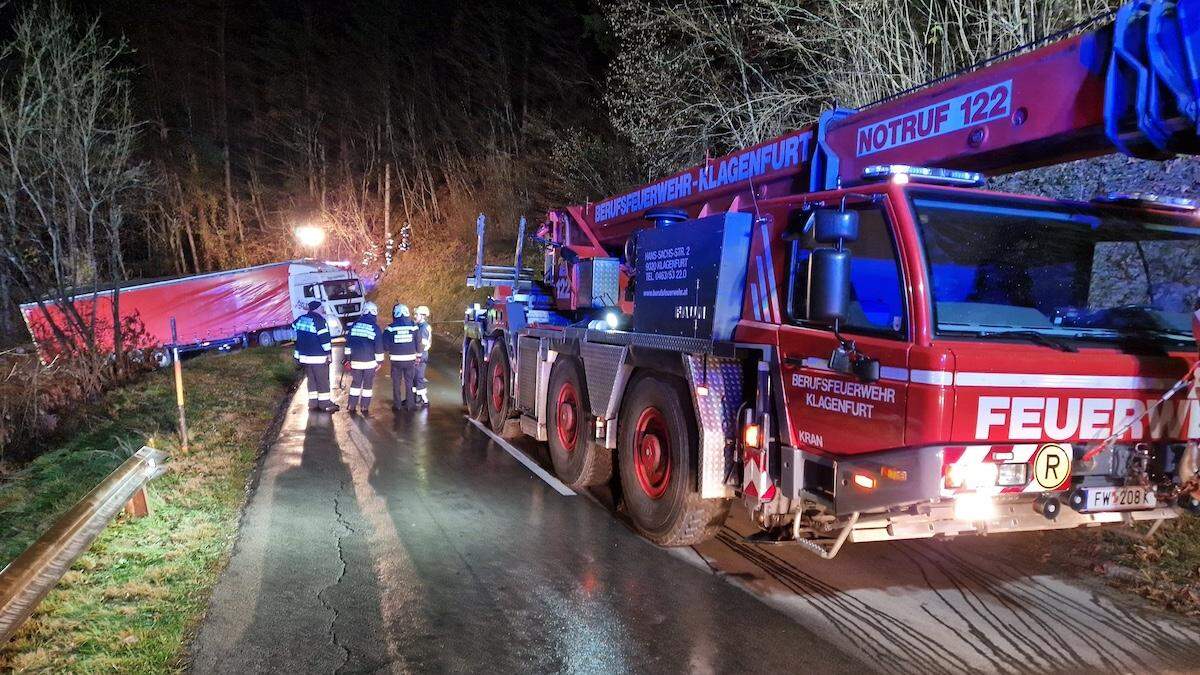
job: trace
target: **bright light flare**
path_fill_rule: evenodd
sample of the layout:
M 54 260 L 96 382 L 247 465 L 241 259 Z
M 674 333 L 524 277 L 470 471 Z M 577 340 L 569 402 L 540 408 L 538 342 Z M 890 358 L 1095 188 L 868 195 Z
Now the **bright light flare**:
M 298 242 L 303 246 L 314 249 L 322 245 L 326 238 L 326 233 L 322 228 L 315 226 L 301 226 L 294 229 L 294 234 Z
M 956 496 L 954 506 L 955 519 L 971 522 L 986 521 L 995 519 L 998 513 L 994 500 L 989 494 L 967 493 Z

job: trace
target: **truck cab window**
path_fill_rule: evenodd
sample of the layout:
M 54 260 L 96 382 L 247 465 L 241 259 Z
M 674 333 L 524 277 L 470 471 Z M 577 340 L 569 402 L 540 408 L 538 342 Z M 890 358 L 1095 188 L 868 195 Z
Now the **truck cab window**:
M 905 336 L 906 324 L 899 257 L 891 230 L 882 210 L 873 206 L 858 209 L 860 215 L 859 240 L 846 246 L 852 253 L 851 270 L 851 294 L 850 317 L 842 326 L 845 331 L 894 336 Z M 827 245 L 816 242 L 811 228 L 801 238 L 792 242 L 790 256 L 789 284 L 790 316 L 792 322 L 803 325 L 807 323 L 807 291 L 808 261 L 812 250 Z
M 304 297 L 309 298 L 316 298 L 316 285 L 314 284 L 312 285 L 304 285 L 303 290 Z

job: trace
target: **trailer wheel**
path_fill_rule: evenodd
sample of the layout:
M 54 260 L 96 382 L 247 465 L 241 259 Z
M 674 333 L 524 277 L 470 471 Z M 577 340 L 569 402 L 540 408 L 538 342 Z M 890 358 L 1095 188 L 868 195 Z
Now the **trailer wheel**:
M 546 411 L 548 444 L 556 476 L 572 488 L 580 489 L 609 482 L 612 472 L 612 451 L 590 441 L 591 420 L 587 391 L 583 385 L 584 379 L 577 362 L 572 358 L 561 356 L 555 361 L 549 380 Z
M 486 366 L 479 341 L 471 340 L 467 348 L 467 355 L 463 377 L 463 396 L 470 417 L 479 421 L 487 421 L 488 415 L 486 400 Z
M 624 502 L 630 517 L 640 532 L 654 543 L 664 546 L 685 546 L 697 544 L 714 536 L 727 517 L 730 502 L 726 499 L 702 499 L 698 493 L 697 452 L 698 440 L 685 385 L 677 379 L 657 374 L 648 374 L 637 379 L 632 385 L 621 411 L 618 445 L 619 470 Z
M 493 345 L 487 365 L 488 367 L 486 407 L 489 426 L 497 433 L 502 433 L 506 422 L 512 411 L 512 398 L 510 388 L 510 366 L 507 354 L 502 340 L 497 340 Z
M 276 342 L 273 329 L 270 329 L 259 332 L 257 335 L 257 342 L 259 346 L 266 347 L 274 346 Z

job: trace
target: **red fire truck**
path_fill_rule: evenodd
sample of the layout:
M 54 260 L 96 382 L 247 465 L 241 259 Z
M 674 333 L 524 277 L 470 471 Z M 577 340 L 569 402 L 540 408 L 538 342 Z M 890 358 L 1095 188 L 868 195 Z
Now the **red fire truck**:
M 164 279 L 131 282 L 120 285 L 117 300 L 121 316 L 136 323 L 138 347 L 147 348 L 177 344 L 181 353 L 224 348 L 254 341 L 265 346 L 294 338 L 290 323 L 306 310 L 308 301 L 322 301 L 334 337 L 341 336 L 343 324 L 348 325 L 359 316 L 364 299 L 361 281 L 346 265 L 308 260 L 294 260 L 240 269 Z M 21 304 L 22 313 L 43 359 L 51 359 L 63 347 L 51 323 L 68 336 L 75 334 L 74 323 L 53 300 L 44 300 Z M 109 328 L 95 330 L 99 348 L 111 351 L 113 340 L 111 326 L 113 288 L 72 295 L 71 300 L 77 314 L 90 323 L 94 315 L 97 326 Z M 171 359 L 169 350 L 160 351 L 163 366 Z M 173 339 L 171 321 L 175 318 L 177 336 Z
M 633 524 L 660 545 L 691 545 L 713 535 L 739 497 L 767 538 L 796 541 L 826 558 L 852 542 L 1157 521 L 1200 510 L 1197 471 L 1200 401 L 1186 385 L 1198 355 L 1190 324 L 1200 276 L 1200 212 L 1193 201 L 1132 192 L 1071 201 L 988 192 L 981 172 L 1003 173 L 1114 152 L 1159 159 L 1198 152 L 1200 2 L 1156 0 L 1125 5 L 1109 21 L 860 110 L 832 110 L 808 127 L 610 198 L 551 211 L 538 232 L 545 249 L 542 273 L 522 267 L 521 243 L 513 266 L 482 265 L 483 217 L 473 286 L 496 288 L 486 306 L 468 309 L 462 354 L 463 398 L 470 415 L 498 430 L 515 417 L 523 434 L 547 442 L 557 476 L 575 488 L 614 482 Z

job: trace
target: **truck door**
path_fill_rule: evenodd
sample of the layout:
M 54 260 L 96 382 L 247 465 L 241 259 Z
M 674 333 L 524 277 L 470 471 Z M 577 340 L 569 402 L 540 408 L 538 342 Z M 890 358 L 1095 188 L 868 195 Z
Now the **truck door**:
M 866 383 L 854 375 L 832 371 L 827 363 L 838 342 L 830 328 L 807 321 L 807 271 L 810 252 L 820 246 L 810 231 L 791 243 L 788 259 L 789 312 L 779 333 L 785 400 L 794 443 L 800 447 L 840 454 L 853 454 L 903 446 L 907 394 L 907 356 L 909 344 L 909 313 L 906 305 L 905 280 L 898 250 L 896 234 L 884 202 L 846 205 L 860 212 L 860 233 L 857 241 L 848 245 L 852 255 L 850 318 L 841 327 L 842 336 L 855 342 L 860 352 L 880 362 L 881 379 Z

